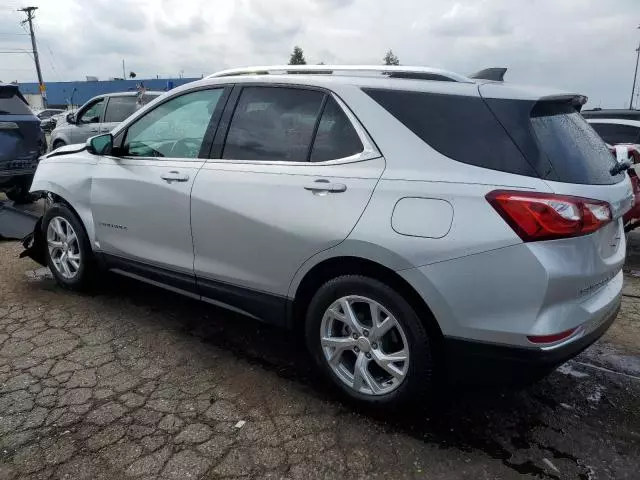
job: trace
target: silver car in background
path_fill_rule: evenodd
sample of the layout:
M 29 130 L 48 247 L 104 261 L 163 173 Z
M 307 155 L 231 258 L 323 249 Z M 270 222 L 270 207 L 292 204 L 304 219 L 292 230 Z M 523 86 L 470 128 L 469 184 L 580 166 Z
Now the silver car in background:
M 89 100 L 75 112 L 70 112 L 66 114 L 64 122 L 59 122 L 52 132 L 50 144 L 52 150 L 68 144 L 84 143 L 90 137 L 110 131 L 134 112 L 162 94 L 164 92 L 147 91 L 143 93 L 134 91 L 113 93 L 97 96 Z
M 41 159 L 31 190 L 47 194 L 48 207 L 23 253 L 49 266 L 59 284 L 83 289 L 102 268 L 282 326 L 299 330 L 315 362 L 347 397 L 367 404 L 387 406 L 419 401 L 435 388 L 436 379 L 457 375 L 492 381 L 537 379 L 597 340 L 613 321 L 620 306 L 626 243 L 621 218 L 634 202 L 629 178 L 579 112 L 586 98 L 574 93 L 466 77 L 455 73 L 422 67 L 276 66 L 225 71 L 168 92 L 130 117 L 110 133 L 93 137 L 84 148 L 64 147 Z

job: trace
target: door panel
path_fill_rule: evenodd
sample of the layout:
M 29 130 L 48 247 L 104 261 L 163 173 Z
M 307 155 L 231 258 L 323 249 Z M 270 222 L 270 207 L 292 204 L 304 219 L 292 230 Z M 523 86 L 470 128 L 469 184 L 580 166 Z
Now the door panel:
M 193 276 L 193 249 L 190 219 L 190 194 L 196 176 L 204 161 L 199 158 L 203 145 L 210 145 L 212 135 L 212 124 L 218 121 L 212 115 L 223 93 L 221 87 L 187 92 L 169 99 L 137 119 L 126 128 L 122 144 L 117 150 L 119 157 L 102 157 L 98 165 L 92 183 L 92 205 L 98 248 L 105 253 L 143 262 Z
M 368 202 L 385 165 L 384 159 L 380 157 L 366 161 L 334 165 L 320 164 L 277 165 L 271 164 L 216 161 L 210 161 L 200 170 L 192 192 L 192 226 L 194 243 L 196 276 L 238 285 L 273 294 L 286 295 L 294 273 L 305 260 L 320 251 L 336 245 L 346 238 L 357 222 Z M 336 191 L 309 190 L 319 184 L 325 184 Z
M 193 253 L 190 224 L 189 194 L 198 170 L 203 164 L 203 160 L 167 159 L 158 160 L 104 157 L 97 166 L 92 186 L 92 207 L 99 249 L 104 252 L 169 268 L 188 273 L 193 272 Z
M 100 122 L 102 121 L 106 99 L 102 98 L 87 107 L 78 114 L 75 128 L 70 129 L 71 143 L 84 143 L 87 139 L 100 133 Z

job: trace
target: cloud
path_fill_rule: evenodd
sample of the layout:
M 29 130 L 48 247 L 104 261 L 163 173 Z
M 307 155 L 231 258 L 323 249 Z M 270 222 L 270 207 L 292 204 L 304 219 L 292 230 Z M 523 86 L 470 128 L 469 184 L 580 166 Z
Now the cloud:
M 224 68 L 255 64 L 286 63 L 295 44 L 301 46 L 309 63 L 380 63 L 386 51 L 392 48 L 403 64 L 428 65 L 452 70 L 465 74 L 490 66 L 507 66 L 507 81 L 556 87 L 587 94 L 595 106 L 622 107 L 628 103 L 637 45 L 640 38 L 638 27 L 638 0 L 531 0 L 527 2 L 506 0 L 323 0 L 57 0 L 42 2 L 36 14 L 37 37 L 45 81 L 83 79 L 87 74 L 106 78 L 122 75 L 122 59 L 139 77 L 176 76 L 183 70 L 185 76 L 199 76 Z M 34 81 L 33 60 L 27 55 L 0 55 L 0 78 Z M 18 24 L 24 17 L 14 12 L 6 16 L 0 5 L 0 31 L 22 31 Z M 10 38 L 0 36 L 0 45 L 6 48 L 30 48 L 28 37 L 15 36 Z

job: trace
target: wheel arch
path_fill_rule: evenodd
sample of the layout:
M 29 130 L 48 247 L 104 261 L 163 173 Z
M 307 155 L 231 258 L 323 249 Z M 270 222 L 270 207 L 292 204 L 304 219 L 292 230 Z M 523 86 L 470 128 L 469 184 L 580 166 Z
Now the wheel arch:
M 438 344 L 442 343 L 443 334 L 433 312 L 427 303 L 411 285 L 394 270 L 370 259 L 356 256 L 337 256 L 325 259 L 317 263 L 306 272 L 297 285 L 293 297 L 291 318 L 293 329 L 298 329 L 304 327 L 304 318 L 310 301 L 319 287 L 331 279 L 340 276 L 352 274 L 371 277 L 388 285 L 404 297 L 416 312 L 430 335 Z
M 46 199 L 48 196 L 50 202 L 63 204 L 71 210 L 78 218 L 85 229 L 91 245 L 93 248 L 95 237 L 95 230 L 92 216 L 89 208 L 84 208 L 80 202 L 76 202 L 72 200 L 74 198 L 72 194 L 63 188 L 50 183 L 44 188 L 32 189 L 32 192 L 38 192 L 44 194 Z

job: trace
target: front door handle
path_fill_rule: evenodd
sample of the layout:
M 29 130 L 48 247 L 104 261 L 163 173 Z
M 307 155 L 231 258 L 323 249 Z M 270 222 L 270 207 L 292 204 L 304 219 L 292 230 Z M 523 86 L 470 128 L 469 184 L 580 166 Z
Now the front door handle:
M 95 128 L 93 128 L 89 130 L 91 133 L 95 133 L 99 132 L 99 129 L 97 128 L 93 129 Z
M 189 176 L 185 174 L 181 174 L 180 172 L 176 171 L 172 171 L 163 174 L 162 173 L 161 178 L 169 183 L 174 182 L 185 182 L 189 180 Z
M 307 190 L 311 191 L 316 194 L 319 193 L 325 193 L 329 192 L 334 193 L 340 193 L 346 191 L 347 187 L 345 184 L 339 183 L 332 183 L 326 179 L 318 179 L 311 184 L 304 187 Z

